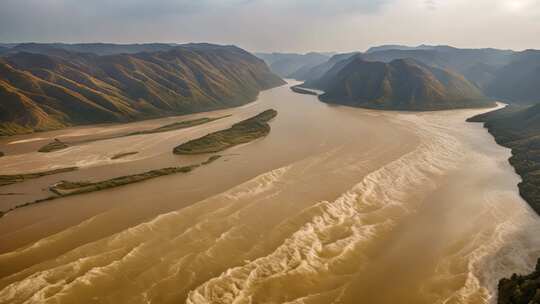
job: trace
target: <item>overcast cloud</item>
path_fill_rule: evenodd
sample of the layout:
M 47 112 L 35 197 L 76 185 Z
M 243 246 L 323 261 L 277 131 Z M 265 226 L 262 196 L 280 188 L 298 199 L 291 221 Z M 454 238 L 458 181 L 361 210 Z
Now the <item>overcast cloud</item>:
M 363 50 L 372 45 L 391 43 L 414 45 L 425 43 L 434 44 L 448 44 L 460 47 L 492 47 L 517 49 L 540 48 L 540 1 L 533 0 L 265 0 L 48 0 L 0 0 L 0 41 L 5 42 L 116 42 L 121 43 L 144 42 L 211 42 L 237 45 L 253 51 L 340 51 Z

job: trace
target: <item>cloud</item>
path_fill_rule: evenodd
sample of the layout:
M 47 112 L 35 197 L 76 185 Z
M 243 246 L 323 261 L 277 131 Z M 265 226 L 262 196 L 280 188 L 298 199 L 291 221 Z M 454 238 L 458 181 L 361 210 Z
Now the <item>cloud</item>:
M 89 42 L 193 42 L 203 41 L 238 45 L 252 50 L 275 51 L 310 51 L 315 50 L 338 51 L 360 50 L 376 44 L 391 43 L 410 44 L 431 43 L 452 44 L 458 46 L 485 46 L 511 48 L 540 47 L 537 35 L 540 30 L 540 3 L 533 0 L 299 0 L 1 0 L 0 11 L 0 41 L 7 42 L 38 41 Z
M 436 0 L 425 0 L 424 3 L 425 7 L 429 10 L 436 10 L 437 8 L 437 4 Z

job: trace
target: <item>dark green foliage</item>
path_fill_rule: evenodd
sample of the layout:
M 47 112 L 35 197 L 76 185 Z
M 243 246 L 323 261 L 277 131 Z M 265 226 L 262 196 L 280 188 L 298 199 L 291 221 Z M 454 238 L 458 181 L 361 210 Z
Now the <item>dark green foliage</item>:
M 218 152 L 234 146 L 252 141 L 258 138 L 266 136 L 270 131 L 269 121 L 277 115 L 277 111 L 271 109 L 263 112 L 253 117 L 235 124 L 231 128 L 215 132 L 194 140 L 189 141 L 174 148 L 173 152 L 176 154 L 201 154 Z
M 535 106 L 525 107 L 510 106 L 499 110 L 476 116 L 467 120 L 473 122 L 485 122 L 485 126 L 494 137 L 497 142 L 501 145 L 512 149 L 512 155 L 510 162 L 518 174 L 522 177 L 522 181 L 518 186 L 522 196 L 536 212 L 540 214 L 540 104 Z
M 80 181 L 75 182 L 67 181 L 62 181 L 50 187 L 49 189 L 54 195 L 46 198 L 18 205 L 10 209 L 4 211 L 0 211 L 0 217 L 16 209 L 68 196 L 104 190 L 139 182 L 163 176 L 180 173 L 187 173 L 201 166 L 210 164 L 222 157 L 219 155 L 213 155 L 203 162 L 187 166 L 179 167 L 171 167 L 153 170 L 138 174 L 118 177 L 98 182 Z M 36 173 L 40 175 L 44 173 Z M 68 168 L 60 170 L 67 170 Z M 0 176 L 0 182 L 2 177 Z
M 98 191 L 108 189 L 152 179 L 157 177 L 180 173 L 187 173 L 202 165 L 210 164 L 212 162 L 220 158 L 220 156 L 216 155 L 209 158 L 208 160 L 198 164 L 180 167 L 170 167 L 153 170 L 138 174 L 118 177 L 115 178 L 97 182 L 93 182 L 81 181 L 77 182 L 63 181 L 50 187 L 50 191 L 60 196 L 65 196 L 78 194 Z
M 540 215 L 540 104 L 535 106 L 525 107 L 510 106 L 499 110 L 479 115 L 467 120 L 471 122 L 482 122 L 499 144 L 512 149 L 512 156 L 509 161 L 523 180 L 518 185 L 520 194 L 535 211 Z M 499 304 L 540 304 L 540 260 L 534 273 L 524 276 L 513 275 L 510 279 L 504 279 L 499 282 Z
M 532 274 L 522 276 L 515 274 L 510 279 L 503 279 L 499 282 L 498 289 L 498 304 L 540 304 L 540 259 L 539 259 L 535 270 Z
M 223 118 L 230 117 L 230 115 L 227 115 L 219 117 L 211 118 L 207 118 L 207 117 L 191 120 L 184 121 L 173 123 L 159 127 L 154 129 L 130 133 L 125 136 L 127 136 L 157 133 L 183 129 L 192 127 L 200 125 L 218 120 Z

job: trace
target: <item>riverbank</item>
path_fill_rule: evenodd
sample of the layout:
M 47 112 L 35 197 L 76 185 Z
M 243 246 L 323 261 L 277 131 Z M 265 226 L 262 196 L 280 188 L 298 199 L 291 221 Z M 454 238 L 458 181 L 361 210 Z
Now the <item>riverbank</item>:
M 73 171 L 78 170 L 78 167 L 69 167 L 33 173 L 20 174 L 8 175 L 0 175 L 0 186 L 5 186 L 17 183 L 20 183 L 25 181 L 42 177 L 57 174 L 69 172 Z
M 519 179 L 507 162 L 509 150 L 498 145 L 480 125 L 464 123 L 466 118 L 483 112 L 479 110 L 411 113 L 374 111 L 323 104 L 311 95 L 294 94 L 288 86 L 264 92 L 257 103 L 229 112 L 234 116 L 209 124 L 174 132 L 129 137 L 93 143 L 50 155 L 61 154 L 64 166 L 85 153 L 106 158 L 100 167 L 88 168 L 57 178 L 70 181 L 106 181 L 112 176 L 126 176 L 154 168 L 188 165 L 205 161 L 209 155 L 175 155 L 170 152 L 177 145 L 226 128 L 270 108 L 280 112 L 271 122 L 272 132 L 264 139 L 237 146 L 221 160 L 185 174 L 173 174 L 134 185 L 70 196 L 14 211 L 0 221 L 0 302 L 21 303 L 44 296 L 50 301 L 71 302 L 137 303 L 141 302 L 172 303 L 218 302 L 222 300 L 285 303 L 294 301 L 356 303 L 358 299 L 371 304 L 405 303 L 426 304 L 456 302 L 486 304 L 494 299 L 498 280 L 515 272 L 529 271 L 536 260 L 529 259 L 540 250 L 540 223 L 520 198 L 515 186 Z M 46 178 L 14 185 L 3 192 L 19 193 L 56 183 Z M 29 153 L 12 159 L 15 173 L 43 154 Z M 121 162 L 110 162 L 111 152 L 140 151 Z
M 526 107 L 508 106 L 501 109 L 469 118 L 468 122 L 482 122 L 484 126 L 500 145 L 511 149 L 512 155 L 508 160 L 522 180 L 518 185 L 520 195 L 539 216 L 540 214 L 540 178 L 539 174 L 540 166 L 540 120 L 536 118 L 540 110 L 539 106 Z M 521 275 L 513 274 L 510 278 L 502 279 L 498 285 L 498 304 L 527 303 L 540 303 L 540 280 L 540 263 L 536 270 L 528 275 Z
M 271 129 L 268 122 L 277 116 L 277 111 L 271 109 L 263 112 L 255 116 L 237 123 L 227 129 L 208 134 L 200 138 L 189 141 L 178 146 L 173 149 L 173 153 L 181 155 L 188 155 L 212 153 L 223 151 L 234 146 L 250 142 L 254 140 L 265 136 L 269 134 Z
M 105 190 L 140 182 L 159 177 L 180 173 L 188 173 L 201 166 L 208 165 L 222 157 L 219 155 L 215 155 L 208 158 L 207 160 L 197 164 L 179 167 L 172 167 L 157 169 L 138 174 L 118 177 L 102 181 L 94 182 L 77 181 L 79 182 L 62 181 L 49 187 L 49 191 L 54 194 L 46 198 L 18 205 L 7 210 L 0 211 L 0 218 L 8 213 L 20 208 L 54 200 L 69 196 Z M 70 168 L 61 170 L 61 172 L 71 171 Z M 29 176 L 37 176 L 34 178 L 41 177 L 36 174 Z M 56 173 L 48 173 L 52 175 Z
M 304 94 L 317 96 L 319 94 L 311 90 L 302 88 L 303 87 L 297 86 L 292 86 L 290 87 L 293 92 L 301 94 Z

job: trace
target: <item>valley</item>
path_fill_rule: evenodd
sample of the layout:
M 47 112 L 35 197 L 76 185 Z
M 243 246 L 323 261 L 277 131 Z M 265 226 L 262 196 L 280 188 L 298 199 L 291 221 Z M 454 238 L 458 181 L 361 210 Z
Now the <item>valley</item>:
M 288 86 L 300 84 L 292 81 L 289 85 L 262 92 L 257 101 L 241 107 L 207 113 L 129 123 L 130 132 L 153 129 L 177 121 L 189 121 L 204 117 L 225 117 L 214 121 L 179 130 L 91 141 L 50 153 L 37 153 L 35 147 L 54 138 L 79 141 L 125 131 L 126 125 L 84 126 L 3 139 L 0 148 L 10 153 L 0 160 L 4 173 L 77 164 L 80 169 L 7 186 L 1 191 L 24 194 L 5 197 L 2 207 L 43 194 L 35 190 L 62 181 L 90 181 L 83 188 L 112 178 L 167 166 L 181 166 L 208 161 L 208 155 L 177 155 L 170 153 L 179 141 L 188 141 L 229 127 L 271 108 L 280 113 L 271 122 L 272 131 L 265 138 L 219 152 L 220 158 L 187 173 L 164 176 L 131 185 L 61 198 L 14 210 L 1 218 L 0 299 L 15 303 L 24 302 L 30 296 L 45 301 L 71 302 L 89 297 L 104 303 L 157 301 L 163 303 L 226 303 L 229 296 L 241 301 L 245 295 L 261 302 L 285 302 L 308 297 L 312 303 L 326 303 L 330 299 L 352 304 L 360 295 L 372 303 L 391 303 L 397 297 L 416 303 L 431 303 L 464 299 L 470 303 L 486 303 L 495 297 L 498 279 L 533 269 L 540 246 L 535 235 L 540 223 L 516 191 L 517 178 L 507 161 L 510 151 L 497 145 L 481 125 L 466 123 L 465 118 L 488 111 L 484 109 L 426 112 L 388 112 L 330 105 L 318 101 L 316 96 L 293 93 Z M 140 153 L 112 161 L 109 154 L 113 146 Z M 407 288 L 393 286 L 384 276 L 390 270 Z M 289 286 L 275 293 L 275 286 Z M 68 277 L 71 283 L 62 283 Z

